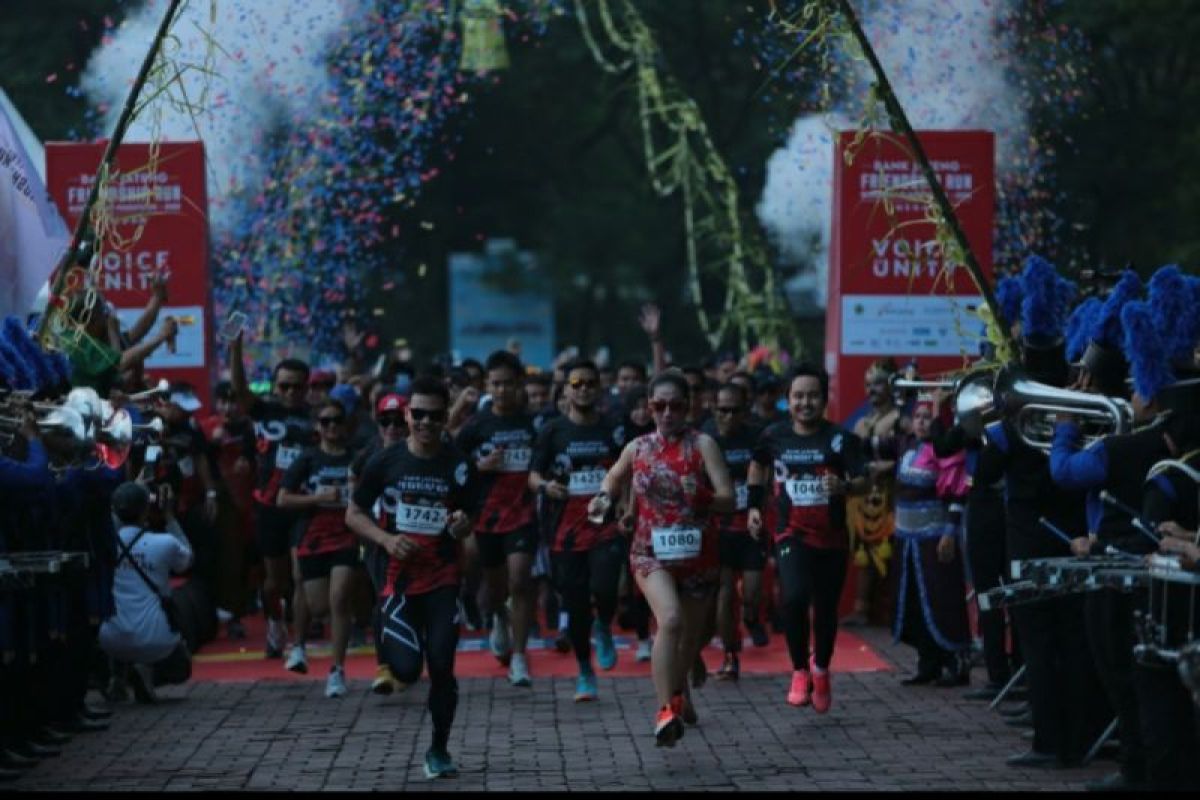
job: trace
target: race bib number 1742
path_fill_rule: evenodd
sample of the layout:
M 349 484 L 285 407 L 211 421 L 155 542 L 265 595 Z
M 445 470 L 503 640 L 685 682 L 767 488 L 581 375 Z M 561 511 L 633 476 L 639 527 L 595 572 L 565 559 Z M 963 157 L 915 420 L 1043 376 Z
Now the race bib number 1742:
M 400 532 L 422 535 L 440 535 L 447 526 L 448 512 L 444 506 L 429 506 L 400 503 L 396 509 L 396 527 Z

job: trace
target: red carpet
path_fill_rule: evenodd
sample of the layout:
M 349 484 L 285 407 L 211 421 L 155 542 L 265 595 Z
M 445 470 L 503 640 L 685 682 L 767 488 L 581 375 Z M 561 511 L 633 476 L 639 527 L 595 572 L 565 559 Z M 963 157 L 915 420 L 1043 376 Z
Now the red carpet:
M 246 620 L 247 638 L 239 642 L 221 638 L 203 647 L 195 656 L 192 681 L 230 682 L 266 680 L 321 680 L 328 672 L 330 661 L 327 642 L 310 643 L 308 649 L 310 670 L 306 676 L 285 671 L 282 660 L 268 660 L 263 657 L 265 626 L 261 617 Z M 860 638 L 848 631 L 840 631 L 831 670 L 835 672 L 861 672 L 890 671 L 891 667 Z M 486 638 L 481 633 L 465 633 L 460 642 L 456 670 L 458 677 L 503 677 L 507 672 L 488 651 Z M 773 635 L 767 648 L 755 648 L 746 640 L 741 658 L 742 674 L 788 674 L 791 670 L 783 635 Z M 560 654 L 553 649 L 551 640 L 531 639 L 528 648 L 530 670 L 534 677 L 572 677 L 576 675 L 576 663 L 573 654 Z M 619 661 L 612 671 L 601 674 L 613 677 L 638 677 L 650 675 L 650 663 L 634 663 L 635 637 L 620 631 L 615 637 Z M 350 651 L 346 667 L 349 679 L 374 678 L 375 661 L 371 645 Z M 721 664 L 721 647 L 715 643 L 706 648 L 704 656 L 711 672 Z

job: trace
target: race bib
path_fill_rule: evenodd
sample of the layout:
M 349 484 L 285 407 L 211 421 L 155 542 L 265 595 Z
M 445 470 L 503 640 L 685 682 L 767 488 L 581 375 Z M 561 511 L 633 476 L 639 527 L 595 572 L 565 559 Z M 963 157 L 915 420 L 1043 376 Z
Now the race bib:
M 504 472 L 525 472 L 529 470 L 531 460 L 532 452 L 531 448 L 525 447 L 508 447 L 503 450 L 502 468 L 500 469 Z
M 783 484 L 792 506 L 822 506 L 828 504 L 828 498 L 822 487 L 822 482 L 820 476 L 810 476 L 799 478 L 788 478 Z
M 735 489 L 735 507 L 736 511 L 744 511 L 748 509 L 749 498 L 748 493 L 748 485 L 743 482 L 736 482 L 734 487 Z
M 177 465 L 183 478 L 189 478 L 195 476 L 195 466 L 192 457 L 188 456 L 178 460 Z
M 691 559 L 697 557 L 701 553 L 702 535 L 701 530 L 697 528 L 653 528 L 651 532 L 652 545 L 656 558 L 661 561 L 677 561 Z
M 297 447 L 287 447 L 280 445 L 276 450 L 275 464 L 276 468 L 282 470 L 287 470 L 300 455 L 301 449 Z
M 448 516 L 448 510 L 443 506 L 434 506 L 414 505 L 399 503 L 396 508 L 396 527 L 400 532 L 421 535 L 439 536 L 446 528 Z
M 585 468 L 570 473 L 568 486 L 569 494 L 573 496 L 591 496 L 596 494 L 600 491 L 606 472 L 603 468 Z

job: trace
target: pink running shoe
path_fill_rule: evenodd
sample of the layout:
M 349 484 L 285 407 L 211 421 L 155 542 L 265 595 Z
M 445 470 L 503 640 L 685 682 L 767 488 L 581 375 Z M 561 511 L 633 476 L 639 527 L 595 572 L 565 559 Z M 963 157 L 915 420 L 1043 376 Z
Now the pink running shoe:
M 829 709 L 831 705 L 831 677 L 829 671 L 813 672 L 813 685 L 812 704 L 815 712 L 822 714 L 826 713 Z
M 787 697 L 787 702 L 794 706 L 801 707 L 809 704 L 810 700 L 810 673 L 805 670 L 797 670 L 793 672 L 791 684 Z

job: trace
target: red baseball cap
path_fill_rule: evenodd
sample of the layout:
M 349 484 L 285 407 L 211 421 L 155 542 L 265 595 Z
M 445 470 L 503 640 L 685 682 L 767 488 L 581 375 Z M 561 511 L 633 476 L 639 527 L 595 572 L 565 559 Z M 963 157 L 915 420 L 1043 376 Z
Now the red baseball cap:
M 394 393 L 390 393 L 384 395 L 378 399 L 376 407 L 376 413 L 381 414 L 389 412 L 402 411 L 406 409 L 408 405 L 408 401 L 404 396 Z

